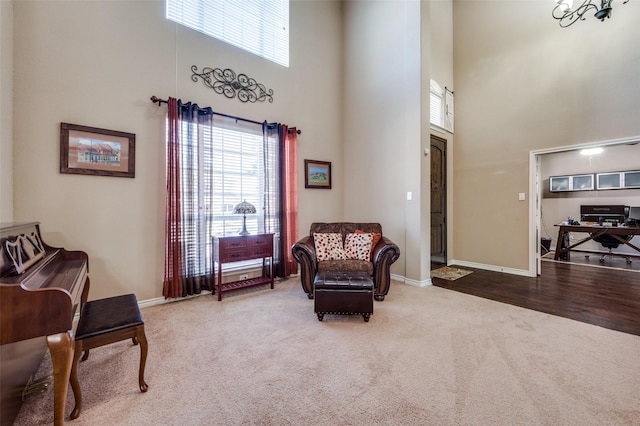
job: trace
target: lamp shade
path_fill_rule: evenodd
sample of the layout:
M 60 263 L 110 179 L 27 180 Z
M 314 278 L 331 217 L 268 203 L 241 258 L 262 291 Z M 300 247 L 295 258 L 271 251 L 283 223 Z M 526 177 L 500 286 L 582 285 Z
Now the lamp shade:
M 255 214 L 256 210 L 255 206 L 245 200 L 234 207 L 233 213 L 236 214 Z
M 248 235 L 249 233 L 246 228 L 246 214 L 255 214 L 256 210 L 255 206 L 245 200 L 234 207 L 233 214 L 243 214 L 243 225 L 242 230 L 238 233 L 241 235 Z

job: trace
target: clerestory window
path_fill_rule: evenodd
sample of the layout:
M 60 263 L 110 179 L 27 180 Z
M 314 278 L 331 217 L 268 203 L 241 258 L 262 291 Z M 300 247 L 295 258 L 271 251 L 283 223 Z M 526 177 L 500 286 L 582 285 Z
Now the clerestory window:
M 286 67 L 289 67 L 289 0 L 166 0 L 166 15 L 168 19 L 240 48 Z
M 454 97 L 453 92 L 449 90 L 445 87 L 443 91 L 442 87 L 434 80 L 430 79 L 430 122 L 431 124 L 453 133 L 454 125 Z

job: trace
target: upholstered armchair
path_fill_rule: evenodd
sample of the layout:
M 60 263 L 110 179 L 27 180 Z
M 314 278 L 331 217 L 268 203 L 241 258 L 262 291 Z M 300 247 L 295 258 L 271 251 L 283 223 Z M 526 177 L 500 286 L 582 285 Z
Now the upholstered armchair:
M 302 238 L 292 246 L 292 255 L 301 266 L 301 284 L 309 299 L 313 299 L 314 295 L 313 283 L 317 272 L 324 270 L 339 271 L 365 271 L 373 278 L 374 288 L 374 298 L 379 301 L 383 301 L 390 288 L 390 266 L 400 257 L 400 251 L 397 245 L 382 234 L 382 226 L 378 223 L 363 223 L 337 222 L 335 223 L 313 223 L 310 228 L 309 235 Z M 315 242 L 313 237 L 314 233 L 340 233 L 344 242 L 347 234 L 357 232 L 361 232 L 379 234 L 379 239 L 372 248 L 369 261 L 353 259 L 343 260 L 325 260 L 318 262 L 316 254 Z

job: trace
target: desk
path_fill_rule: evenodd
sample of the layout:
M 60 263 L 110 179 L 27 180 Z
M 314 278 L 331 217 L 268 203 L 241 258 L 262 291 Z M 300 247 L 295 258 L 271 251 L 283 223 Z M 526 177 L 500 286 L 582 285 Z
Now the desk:
M 568 259 L 570 250 L 586 242 L 605 234 L 611 235 L 622 244 L 629 246 L 640 253 L 640 248 L 625 240 L 622 236 L 629 235 L 640 235 L 640 227 L 617 226 L 619 227 L 592 225 L 555 225 L 559 227 L 558 238 L 554 258 L 554 260 L 558 260 L 560 256 L 566 254 Z M 589 236 L 567 247 L 562 247 L 564 238 L 571 232 L 589 233 Z

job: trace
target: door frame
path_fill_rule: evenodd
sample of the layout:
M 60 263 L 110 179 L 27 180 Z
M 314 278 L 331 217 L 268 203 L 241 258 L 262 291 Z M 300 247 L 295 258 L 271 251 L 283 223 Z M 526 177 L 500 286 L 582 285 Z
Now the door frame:
M 529 266 L 528 275 L 532 277 L 539 276 L 541 271 L 540 236 L 539 238 L 541 223 L 541 201 L 542 188 L 539 174 L 541 155 L 578 150 L 588 148 L 611 146 L 618 145 L 636 143 L 640 143 L 640 136 L 593 142 L 549 148 L 530 151 L 529 158 Z

